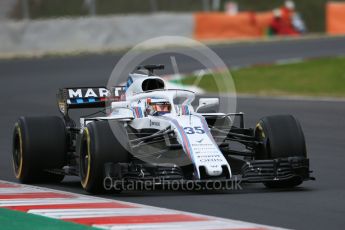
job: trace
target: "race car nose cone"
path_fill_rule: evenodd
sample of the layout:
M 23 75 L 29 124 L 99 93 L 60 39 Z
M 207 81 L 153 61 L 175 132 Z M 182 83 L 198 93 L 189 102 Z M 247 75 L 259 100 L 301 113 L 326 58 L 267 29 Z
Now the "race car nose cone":
M 222 169 L 221 165 L 215 164 L 213 165 L 205 165 L 206 173 L 210 176 L 219 176 L 221 175 L 223 170 Z

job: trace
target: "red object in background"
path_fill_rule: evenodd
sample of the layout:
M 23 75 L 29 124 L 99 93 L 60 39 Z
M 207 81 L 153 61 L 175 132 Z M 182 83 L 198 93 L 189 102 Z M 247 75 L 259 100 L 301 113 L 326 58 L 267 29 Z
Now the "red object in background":
M 284 6 L 285 7 L 281 7 L 281 25 L 279 29 L 278 35 L 297 35 L 299 34 L 294 28 L 292 24 L 292 17 L 295 12 L 294 11 L 294 10 L 288 8 Z
M 249 22 L 252 26 L 256 26 L 257 22 L 256 21 L 256 16 L 255 12 L 251 11 L 249 12 L 248 13 L 249 18 Z
M 341 34 L 345 34 L 345 3 L 341 2 L 329 2 L 331 3 L 327 3 L 326 10 L 326 29 L 328 34 L 334 35 Z
M 282 21 L 281 17 L 274 17 L 270 23 L 269 27 L 270 27 L 271 30 L 273 35 L 277 35 L 281 34 L 282 22 Z
M 266 31 L 272 21 L 273 15 L 274 14 L 270 11 L 266 12 L 260 12 L 255 14 L 256 20 L 256 25 L 259 35 L 261 36 L 265 35 L 267 31 Z
M 259 35 L 257 29 L 253 24 L 253 17 L 251 13 L 247 12 L 242 12 L 235 15 L 230 15 L 223 13 L 194 13 L 195 26 L 194 33 L 194 38 L 201 40 L 229 39 L 232 38 L 245 38 L 258 37 Z
M 232 39 L 255 38 L 263 36 L 266 28 L 269 26 L 270 21 L 273 16 L 272 12 L 254 13 L 256 12 L 242 12 L 235 15 L 230 15 L 223 13 L 206 13 L 202 12 L 200 13 L 195 13 L 194 16 L 195 25 L 194 32 L 194 38 L 200 40 L 211 40 Z
M 279 17 L 274 16 L 273 12 L 261 12 L 257 13 L 253 12 L 241 12 L 235 15 L 230 15 L 222 13 L 207 13 L 203 12 L 194 14 L 195 25 L 194 32 L 194 38 L 200 40 L 210 40 L 233 39 L 254 38 L 258 38 L 263 36 L 267 30 L 267 28 L 273 29 L 275 35 L 296 36 L 300 34 L 294 29 L 292 22 L 292 17 L 295 12 L 287 7 L 283 7 L 278 10 L 282 13 Z
M 274 11 L 275 12 L 269 24 L 269 28 L 272 35 L 290 36 L 299 35 L 299 33 L 294 27 L 292 23 L 292 19 L 295 13 L 293 9 L 288 8 L 284 6 Z

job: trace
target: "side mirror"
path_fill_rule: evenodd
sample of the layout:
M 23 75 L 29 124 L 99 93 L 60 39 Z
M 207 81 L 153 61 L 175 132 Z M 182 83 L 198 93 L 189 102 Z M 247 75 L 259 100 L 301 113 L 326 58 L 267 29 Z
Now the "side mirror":
M 214 113 L 218 112 L 219 106 L 219 98 L 200 98 L 199 101 L 199 105 L 196 109 L 196 112 L 201 113 Z

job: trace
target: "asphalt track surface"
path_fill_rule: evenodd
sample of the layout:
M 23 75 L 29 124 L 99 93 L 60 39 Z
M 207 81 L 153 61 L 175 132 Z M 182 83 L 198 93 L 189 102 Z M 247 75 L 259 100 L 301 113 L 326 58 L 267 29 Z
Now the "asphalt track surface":
M 309 155 L 316 180 L 304 183 L 301 187 L 289 190 L 272 190 L 264 188 L 261 184 L 244 186 L 242 191 L 195 192 L 191 191 L 152 191 L 144 192 L 138 191 L 104 195 L 109 198 L 217 216 L 295 229 L 343 229 L 345 225 L 345 167 L 345 101 L 326 101 L 250 98 L 238 98 L 238 110 L 246 113 L 247 126 L 253 126 L 262 117 L 266 115 L 291 113 L 300 120 L 305 133 Z M 11 156 L 11 135 L 14 122 L 20 115 L 57 115 L 57 109 L 55 99 L 56 88 L 67 86 L 104 85 L 114 66 L 122 54 L 108 54 L 75 57 L 34 59 L 0 60 L 0 106 L 1 110 L 0 131 L 0 179 L 11 181 L 16 181 L 12 173 Z M 345 38 L 333 38 L 296 41 L 268 42 L 256 44 L 219 45 L 211 47 L 224 61 L 229 66 L 241 66 L 268 63 L 283 59 L 308 58 L 345 55 Z M 40 185 L 48 187 L 80 193 L 84 193 L 77 178 L 69 178 L 59 185 Z M 198 64 L 187 60 L 177 59 L 180 71 L 188 72 L 199 68 Z M 170 59 L 164 57 L 156 57 L 149 61 L 167 64 L 167 73 L 171 72 Z

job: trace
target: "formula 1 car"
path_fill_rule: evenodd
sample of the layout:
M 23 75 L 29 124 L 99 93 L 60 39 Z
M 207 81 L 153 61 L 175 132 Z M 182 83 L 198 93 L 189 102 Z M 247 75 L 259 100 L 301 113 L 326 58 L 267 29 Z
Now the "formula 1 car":
M 245 128 L 244 113 L 218 113 L 219 98 L 199 98 L 199 105 L 194 108 L 191 103 L 196 97 L 192 91 L 177 89 L 167 89 L 164 79 L 154 75 L 154 70 L 165 68 L 161 65 L 148 65 L 140 67 L 148 70 L 149 74 L 130 73 L 124 86 L 115 86 L 110 89 L 102 87 L 63 88 L 58 91 L 58 106 L 62 116 L 36 117 L 20 117 L 14 126 L 13 141 L 13 162 L 15 175 L 22 183 L 59 182 L 67 175 L 79 176 L 83 187 L 87 192 L 96 193 L 104 190 L 104 178 L 111 178 L 115 180 L 134 181 L 157 179 L 187 181 L 220 180 L 229 181 L 235 177 L 249 183 L 262 183 L 269 188 L 282 188 L 299 186 L 303 181 L 311 179 L 304 135 L 300 124 L 292 115 L 276 115 L 262 118 L 254 128 Z M 81 116 L 79 126 L 69 115 L 70 109 L 101 108 L 102 112 L 107 108 L 107 113 L 102 116 Z

